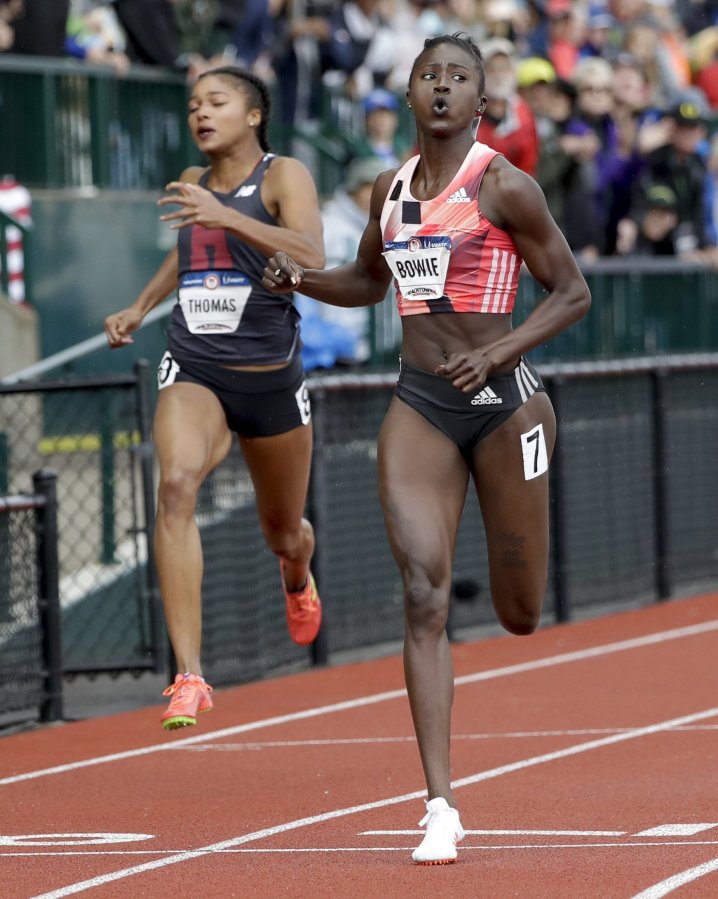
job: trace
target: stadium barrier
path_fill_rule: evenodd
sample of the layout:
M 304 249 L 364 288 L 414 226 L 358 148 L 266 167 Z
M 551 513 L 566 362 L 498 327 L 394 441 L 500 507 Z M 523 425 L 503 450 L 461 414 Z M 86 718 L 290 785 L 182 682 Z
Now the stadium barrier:
M 159 190 L 189 165 L 198 164 L 203 158 L 192 142 L 186 123 L 188 88 L 184 77 L 157 66 L 134 65 L 120 78 L 108 67 L 70 60 L 0 53 L 0 98 L 5 126 L 0 151 L 0 171 L 9 172 L 29 188 Z M 361 103 L 344 100 L 337 91 L 322 86 L 319 119 L 286 126 L 275 98 L 268 136 L 275 152 L 299 156 L 312 168 L 321 194 L 327 197 L 342 180 L 350 142 L 357 137 L 362 126 Z
M 0 675 L 0 721 L 10 712 L 38 707 L 40 721 L 47 722 L 61 720 L 63 716 L 62 641 L 59 582 L 56 473 L 41 469 L 33 475 L 33 495 L 0 495 Z
M 559 622 L 713 588 L 718 578 L 718 484 L 713 476 L 715 446 L 718 441 L 718 353 L 538 366 L 557 411 L 559 436 L 552 467 L 552 549 L 544 621 Z M 395 375 L 378 373 L 311 376 L 315 445 L 308 511 L 317 531 L 317 554 L 313 564 L 326 609 L 321 641 L 310 653 L 289 641 L 276 559 L 265 545 L 257 520 L 252 483 L 237 446 L 201 487 L 197 508 L 205 555 L 203 591 L 204 665 L 208 678 L 217 685 L 249 681 L 388 644 L 395 647 L 402 636 L 402 585 L 387 543 L 376 483 L 376 441 L 381 422 L 391 399 Z M 38 381 L 0 386 L 0 429 L 6 436 L 5 485 L 12 493 L 38 465 L 58 471 L 60 588 L 64 673 L 164 670 L 169 666 L 151 552 L 154 479 L 146 400 L 138 401 L 136 379 Z M 485 538 L 474 491 L 469 489 L 456 549 L 450 631 L 457 640 L 495 622 L 488 589 Z

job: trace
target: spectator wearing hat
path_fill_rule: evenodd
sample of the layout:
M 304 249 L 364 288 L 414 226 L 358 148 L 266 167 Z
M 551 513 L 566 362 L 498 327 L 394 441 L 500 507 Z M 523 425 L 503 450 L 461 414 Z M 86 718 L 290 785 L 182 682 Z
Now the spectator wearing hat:
M 677 198 L 673 190 L 668 186 L 657 184 L 649 187 L 645 192 L 640 208 L 637 239 L 633 251 L 633 255 L 646 256 L 676 256 L 676 234 L 679 222 L 677 207 Z
M 581 124 L 575 117 L 576 89 L 571 82 L 556 78 L 547 86 L 548 98 L 545 115 L 537 117 L 540 147 L 536 178 L 544 193 L 550 211 L 575 254 L 584 255 L 587 249 L 597 246 L 600 237 L 594 217 L 586 213 L 593 205 L 593 169 L 591 160 L 597 141 L 587 126 Z
M 581 58 L 596 56 L 610 60 L 617 55 L 619 41 L 615 40 L 617 34 L 616 21 L 608 6 L 603 3 L 589 5 L 586 21 L 585 37 L 579 48 L 579 54 Z
M 619 226 L 619 252 L 629 252 L 636 238 L 637 226 L 645 206 L 645 198 L 652 186 L 661 185 L 670 189 L 676 197 L 675 207 L 678 219 L 675 237 L 676 255 L 684 259 L 708 262 L 715 257 L 715 251 L 711 248 L 706 232 L 705 212 L 706 166 L 700 150 L 707 134 L 705 112 L 698 103 L 687 99 L 673 106 L 668 115 L 672 124 L 670 142 L 650 153 L 645 159 L 642 173 L 634 191 L 634 200 L 628 220 L 623 220 Z
M 556 80 L 556 72 L 549 61 L 540 57 L 529 57 L 518 61 L 516 68 L 517 84 L 519 94 L 529 105 L 536 121 L 537 129 L 541 139 L 540 119 L 548 115 L 548 108 L 552 95 L 551 86 Z
M 518 93 L 515 46 L 505 38 L 491 38 L 481 47 L 484 63 L 487 103 L 477 131 L 477 139 L 503 155 L 514 165 L 532 176 L 535 172 L 539 150 L 535 119 L 528 103 Z
M 352 154 L 358 158 L 375 157 L 381 160 L 384 165 L 384 170 L 397 166 L 407 158 L 411 148 L 409 143 L 402 138 L 399 132 L 399 101 L 394 93 L 384 88 L 377 88 L 364 97 L 363 104 L 365 130 L 360 139 L 352 145 Z
M 369 330 L 370 310 L 366 307 L 347 308 L 328 305 L 295 293 L 295 303 L 302 317 L 303 362 L 306 370 L 358 365 L 367 361 L 370 355 Z M 356 258 L 359 243 L 369 218 L 370 200 L 375 179 L 388 168 L 379 157 L 374 156 L 355 160 L 350 163 L 343 183 L 326 202 L 322 210 L 326 265 L 334 267 Z

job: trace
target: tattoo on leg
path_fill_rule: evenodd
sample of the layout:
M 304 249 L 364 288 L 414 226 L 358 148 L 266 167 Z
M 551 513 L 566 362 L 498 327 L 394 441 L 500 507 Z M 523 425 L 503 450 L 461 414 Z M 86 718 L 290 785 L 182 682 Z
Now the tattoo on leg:
M 498 541 L 502 544 L 501 559 L 502 563 L 505 567 L 512 568 L 525 569 L 529 566 L 525 556 L 525 546 L 526 538 L 518 534 L 502 532 L 498 535 Z

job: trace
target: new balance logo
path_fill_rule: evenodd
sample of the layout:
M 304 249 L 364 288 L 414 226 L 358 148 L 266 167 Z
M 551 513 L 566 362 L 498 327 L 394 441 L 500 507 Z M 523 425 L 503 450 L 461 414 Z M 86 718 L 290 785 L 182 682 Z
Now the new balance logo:
M 502 398 L 497 396 L 493 390 L 490 387 L 486 386 L 471 400 L 471 405 L 477 405 L 502 404 L 503 402 Z
M 235 193 L 235 197 L 248 197 L 252 195 L 256 191 L 257 185 L 246 185 L 239 188 L 237 192 Z
M 471 202 L 471 198 L 466 192 L 465 188 L 461 187 L 461 188 L 454 192 L 446 201 L 448 203 L 467 203 Z

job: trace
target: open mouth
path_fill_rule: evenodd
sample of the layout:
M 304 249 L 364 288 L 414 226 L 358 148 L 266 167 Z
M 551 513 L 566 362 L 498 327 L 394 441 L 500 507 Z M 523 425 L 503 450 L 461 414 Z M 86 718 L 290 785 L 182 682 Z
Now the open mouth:
M 211 136 L 215 133 L 214 129 L 206 127 L 202 127 L 197 130 L 197 134 L 198 138 L 203 139 Z
M 436 114 L 441 115 L 445 113 L 448 109 L 448 104 L 447 100 L 443 97 L 437 97 L 434 101 L 432 105 L 432 109 Z

